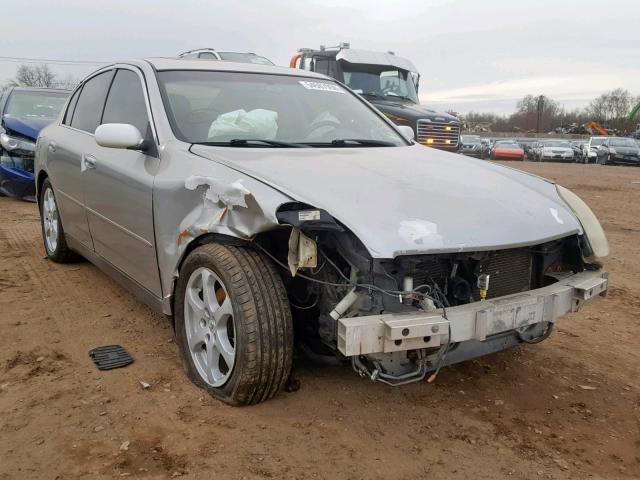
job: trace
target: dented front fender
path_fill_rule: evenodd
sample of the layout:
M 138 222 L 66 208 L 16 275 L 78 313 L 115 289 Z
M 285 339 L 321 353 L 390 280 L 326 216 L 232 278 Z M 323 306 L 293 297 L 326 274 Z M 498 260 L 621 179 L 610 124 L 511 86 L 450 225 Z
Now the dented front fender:
M 192 241 L 206 234 L 218 234 L 249 241 L 257 234 L 274 229 L 279 226 L 276 216 L 277 209 L 281 204 L 292 201 L 290 197 L 267 185 L 232 168 L 194 154 L 188 150 L 188 145 L 177 142 L 166 147 L 162 155 L 161 168 L 154 181 L 153 204 L 158 262 L 163 294 L 166 303 L 172 296 L 174 283 L 182 257 Z

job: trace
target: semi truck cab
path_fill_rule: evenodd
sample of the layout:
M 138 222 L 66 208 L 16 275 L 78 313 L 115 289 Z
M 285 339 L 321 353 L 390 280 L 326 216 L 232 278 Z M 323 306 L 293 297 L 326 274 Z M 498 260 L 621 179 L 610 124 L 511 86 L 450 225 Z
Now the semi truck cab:
M 373 104 L 394 123 L 411 127 L 414 131 L 416 141 L 427 146 L 450 151 L 457 151 L 460 144 L 460 122 L 456 117 L 443 112 L 439 112 L 420 104 L 418 94 L 420 75 L 411 61 L 396 55 L 392 52 L 381 52 L 353 49 L 345 42 L 336 47 L 313 49 L 301 49 L 291 58 L 290 67 L 313 71 L 327 75 L 343 83 Z

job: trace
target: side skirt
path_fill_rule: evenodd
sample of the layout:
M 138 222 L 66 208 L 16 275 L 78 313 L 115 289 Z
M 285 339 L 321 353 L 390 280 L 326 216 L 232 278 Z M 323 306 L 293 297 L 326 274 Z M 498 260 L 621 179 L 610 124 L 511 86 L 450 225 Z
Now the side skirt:
M 139 300 L 147 305 L 156 312 L 164 315 L 171 316 L 171 310 L 168 303 L 148 290 L 109 262 L 101 257 L 68 234 L 65 234 L 65 238 L 69 247 L 89 261 L 105 273 L 125 289 L 134 295 Z

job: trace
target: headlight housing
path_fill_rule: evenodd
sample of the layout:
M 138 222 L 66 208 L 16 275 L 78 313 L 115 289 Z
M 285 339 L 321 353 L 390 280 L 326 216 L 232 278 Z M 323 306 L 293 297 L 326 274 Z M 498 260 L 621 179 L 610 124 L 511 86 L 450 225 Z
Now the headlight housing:
M 602 258 L 608 256 L 610 251 L 608 241 L 600 223 L 595 215 L 585 202 L 581 198 L 571 191 L 559 185 L 555 185 L 559 195 L 571 209 L 583 227 L 584 234 L 591 248 L 592 255 L 597 258 Z
M 28 152 L 35 152 L 35 142 L 28 140 L 12 136 L 6 133 L 2 133 L 0 136 L 0 143 L 5 150 L 10 151 L 16 150 L 20 150 Z

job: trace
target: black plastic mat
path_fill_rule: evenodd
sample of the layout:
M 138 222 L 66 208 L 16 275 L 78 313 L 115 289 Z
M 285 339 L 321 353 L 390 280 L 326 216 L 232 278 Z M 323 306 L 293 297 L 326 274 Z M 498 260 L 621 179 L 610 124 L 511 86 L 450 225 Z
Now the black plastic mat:
M 108 346 L 104 346 L 98 347 L 89 351 L 89 355 L 93 360 L 99 370 L 107 370 L 124 367 L 134 362 L 134 359 L 126 352 L 122 346 L 116 345 L 110 345 Z

